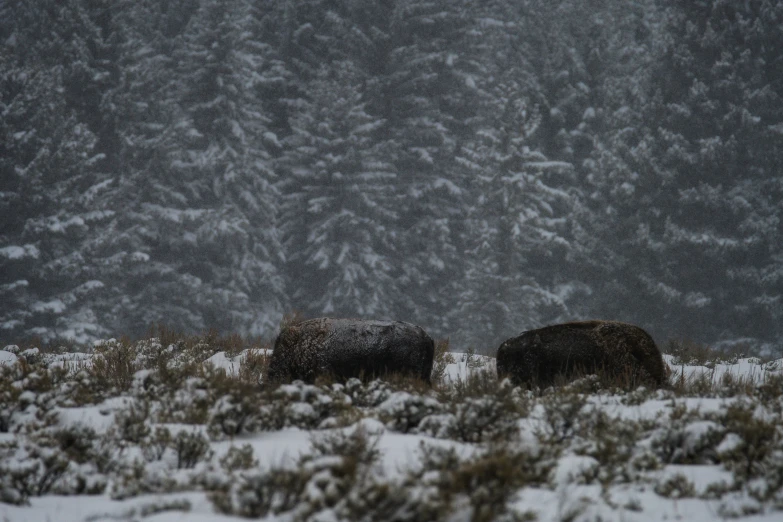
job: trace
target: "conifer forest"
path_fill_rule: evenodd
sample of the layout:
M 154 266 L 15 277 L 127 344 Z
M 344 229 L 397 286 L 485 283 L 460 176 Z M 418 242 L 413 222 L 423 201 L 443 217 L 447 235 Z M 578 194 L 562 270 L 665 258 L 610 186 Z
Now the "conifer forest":
M 418 323 L 435 337 L 449 337 L 453 347 L 491 352 L 508 336 L 553 322 L 592 318 L 624 320 L 645 327 L 659 343 L 678 338 L 719 347 L 739 345 L 780 356 L 783 344 L 783 1 L 757 0 L 0 0 L 0 341 L 73 339 L 79 342 L 124 335 L 138 338 L 160 323 L 191 333 L 208 330 L 271 338 L 285 314 L 395 319 Z

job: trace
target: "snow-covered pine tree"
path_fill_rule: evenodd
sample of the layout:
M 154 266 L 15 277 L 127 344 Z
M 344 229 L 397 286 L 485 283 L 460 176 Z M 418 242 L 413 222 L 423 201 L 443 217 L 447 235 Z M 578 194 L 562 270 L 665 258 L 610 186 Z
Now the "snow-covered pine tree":
M 403 298 L 398 301 L 397 314 L 402 317 L 423 324 L 435 335 L 450 335 L 460 318 L 454 302 L 463 282 L 464 268 L 462 261 L 465 242 L 465 208 L 469 205 L 463 170 L 457 169 L 454 159 L 461 141 L 470 135 L 470 122 L 477 110 L 477 95 L 474 80 L 477 73 L 475 41 L 469 38 L 473 23 L 465 2 L 443 1 L 421 2 L 404 1 L 393 4 L 355 23 L 356 49 L 364 49 L 362 62 L 370 75 L 368 83 L 368 110 L 385 122 L 381 136 L 393 145 L 398 190 L 406 196 L 400 203 L 400 220 L 398 224 L 400 243 L 399 265 L 401 270 L 396 290 Z
M 589 294 L 580 299 L 580 314 L 595 317 L 621 319 L 649 326 L 651 318 L 667 313 L 653 304 L 633 281 L 650 265 L 660 261 L 649 256 L 640 256 L 625 243 L 637 232 L 628 215 L 621 210 L 647 204 L 644 196 L 656 187 L 655 176 L 650 177 L 649 186 L 642 184 L 636 165 L 627 162 L 628 143 L 644 135 L 653 123 L 642 109 L 650 104 L 650 85 L 656 54 L 655 44 L 664 40 L 659 30 L 660 12 L 654 0 L 638 0 L 633 2 L 605 2 L 593 4 L 567 2 L 551 8 L 561 9 L 561 16 L 546 18 L 557 20 L 562 28 L 550 31 L 559 35 L 560 43 L 549 56 L 558 66 L 543 75 L 544 91 L 557 93 L 550 100 L 543 122 L 546 150 L 555 157 L 568 159 L 574 163 L 579 185 L 585 196 L 570 217 L 575 239 L 569 256 L 582 281 L 590 287 Z M 542 53 L 534 53 L 540 70 Z
M 536 145 L 541 119 L 541 107 L 534 101 L 540 97 L 540 89 L 527 56 L 519 52 L 522 33 L 516 24 L 492 23 L 491 19 L 485 21 L 478 36 L 486 45 L 487 59 L 482 61 L 482 69 L 475 80 L 481 103 L 473 123 L 474 135 L 463 143 L 457 160 L 471 179 L 471 191 L 475 198 L 470 214 L 469 235 L 472 247 L 467 254 L 467 266 L 464 291 L 458 297 L 464 319 L 461 336 L 479 349 L 493 349 L 502 339 L 534 326 L 568 317 L 569 307 L 568 298 L 582 286 L 568 268 L 567 257 L 572 245 L 568 217 L 580 200 L 573 167 L 570 163 L 549 160 Z
M 239 0 L 233 3 L 203 2 L 189 20 L 172 54 L 175 72 L 159 92 L 166 105 L 176 108 L 154 138 L 152 161 L 148 162 L 149 171 L 133 173 L 138 193 L 134 208 L 129 212 L 130 226 L 125 235 L 146 263 L 147 284 L 131 290 L 131 309 L 137 328 L 165 319 L 191 331 L 210 327 L 247 334 L 270 334 L 284 308 L 283 281 L 276 268 L 282 257 L 275 221 L 276 193 L 268 148 L 277 146 L 275 135 L 269 131 L 258 89 L 260 81 L 257 72 L 268 48 L 256 42 L 257 27 L 251 3 Z
M 642 296 L 640 306 L 660 337 L 690 337 L 704 342 L 757 337 L 756 344 L 780 339 L 781 290 L 780 251 L 781 188 L 778 147 L 781 112 L 781 73 L 772 64 L 781 62 L 780 48 L 772 43 L 780 32 L 781 7 L 776 2 L 754 1 L 743 3 L 712 0 L 667 7 L 647 96 L 639 103 L 642 125 L 619 125 L 624 115 L 618 113 L 614 135 L 602 155 L 615 197 L 611 207 L 622 227 L 605 235 L 617 238 L 618 260 L 626 264 L 623 302 Z
M 286 198 L 282 222 L 289 259 L 289 272 L 295 308 L 311 315 L 321 314 L 366 317 L 392 317 L 397 296 L 394 291 L 399 252 L 395 230 L 399 215 L 399 199 L 395 185 L 397 174 L 389 158 L 393 154 L 376 135 L 383 122 L 367 113 L 361 90 L 362 76 L 350 62 L 336 62 L 322 67 L 315 80 L 308 83 L 309 106 L 291 119 L 294 134 L 289 138 L 287 155 L 282 161 L 287 179 Z
M 98 137 L 87 122 L 81 121 L 71 82 L 76 72 L 93 67 L 101 36 L 81 1 L 59 2 L 14 2 L 4 5 L 2 37 L 11 53 L 3 53 L 2 94 L 3 131 L 1 170 L 3 201 L 8 203 L 8 219 L 3 218 L 1 257 L 3 279 L 2 336 L 37 336 L 45 340 L 57 337 L 70 337 L 82 340 L 105 332 L 98 321 L 92 302 L 104 285 L 94 277 L 82 251 L 84 240 L 108 217 L 88 205 L 82 193 L 104 178 L 97 165 L 106 157 L 97 150 Z

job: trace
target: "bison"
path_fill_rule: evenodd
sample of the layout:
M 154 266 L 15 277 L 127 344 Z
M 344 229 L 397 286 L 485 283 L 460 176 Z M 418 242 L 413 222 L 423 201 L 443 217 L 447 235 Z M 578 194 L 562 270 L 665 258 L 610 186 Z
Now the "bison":
M 405 322 L 318 318 L 303 321 L 283 327 L 275 342 L 267 374 L 269 381 L 276 382 L 299 380 L 312 383 L 319 375 L 343 381 L 351 377 L 372 378 L 392 373 L 418 377 L 429 383 L 433 364 L 434 341 L 422 328 Z
M 668 371 L 661 354 L 651 336 L 641 328 L 630 324 L 614 321 L 600 321 L 596 320 L 558 324 L 527 331 L 502 343 L 497 352 L 497 370 L 499 378 L 509 377 L 516 384 L 545 387 L 555 384 L 558 379 L 569 380 L 581 375 L 597 373 L 610 378 L 619 378 L 629 385 L 645 384 L 660 387 L 668 381 Z

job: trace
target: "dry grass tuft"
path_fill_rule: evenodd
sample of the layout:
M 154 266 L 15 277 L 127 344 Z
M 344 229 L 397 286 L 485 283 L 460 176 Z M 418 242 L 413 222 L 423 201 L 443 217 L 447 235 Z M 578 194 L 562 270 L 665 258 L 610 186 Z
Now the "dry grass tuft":
M 433 363 L 433 367 L 431 375 L 431 381 L 434 386 L 438 386 L 443 384 L 446 373 L 447 366 L 456 362 L 453 356 L 449 351 L 449 339 L 445 338 L 435 342 L 434 358 Z

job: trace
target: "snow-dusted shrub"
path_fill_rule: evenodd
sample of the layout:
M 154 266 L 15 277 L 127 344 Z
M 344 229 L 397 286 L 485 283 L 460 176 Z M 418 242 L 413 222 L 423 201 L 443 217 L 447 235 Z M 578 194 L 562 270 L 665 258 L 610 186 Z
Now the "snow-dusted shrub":
M 46 413 L 55 407 L 55 399 L 54 388 L 64 379 L 64 372 L 60 369 L 49 369 L 42 365 L 30 365 L 21 359 L 14 364 L 7 366 L 0 366 L 0 433 L 14 431 L 17 422 L 23 422 L 23 418 L 31 416 L 41 420 Z
M 580 413 L 578 434 L 570 445 L 572 451 L 578 455 L 585 456 L 592 458 L 598 463 L 597 472 L 595 479 L 603 484 L 620 481 L 625 482 L 636 480 L 639 476 L 639 472 L 632 459 L 638 441 L 642 435 L 642 430 L 636 422 L 624 420 L 622 421 L 609 417 L 602 409 L 594 408 L 585 410 Z
M 706 420 L 701 420 L 693 413 L 683 416 L 678 415 L 676 409 L 662 426 L 654 431 L 651 436 L 651 448 L 665 464 L 707 464 L 717 462 L 718 458 L 716 450 L 717 445 L 723 438 L 725 431 L 723 427 L 714 421 Z
M 340 519 L 347 519 L 338 515 L 346 510 L 351 492 L 368 484 L 376 471 L 373 467 L 378 456 L 375 440 L 370 438 L 362 428 L 358 426 L 352 430 L 320 436 L 313 439 L 313 452 L 301 457 L 295 469 L 277 469 L 240 472 L 239 476 L 222 488 L 211 492 L 210 497 L 217 509 L 223 513 L 255 518 L 290 512 L 294 519 L 317 519 L 319 513 L 333 513 Z
M 781 450 L 781 443 L 783 436 L 780 425 L 781 417 L 774 417 L 763 411 L 756 412 L 756 403 L 744 401 L 731 404 L 726 410 L 719 420 L 726 431 L 726 435 L 716 448 L 720 460 L 725 468 L 733 472 L 737 480 L 741 483 L 745 483 L 752 479 L 765 476 L 771 460 L 777 460 L 777 452 Z
M 255 431 L 259 416 L 259 404 L 250 397 L 244 397 L 228 394 L 218 399 L 208 412 L 208 432 L 215 441 L 225 436 L 233 437 L 247 431 Z
M 109 482 L 109 477 L 97 471 L 96 466 L 92 463 L 76 464 L 72 462 L 67 471 L 56 484 L 51 493 L 62 495 L 100 495 L 104 493 Z
M 174 345 L 164 345 L 159 337 L 153 337 L 148 339 L 142 340 L 135 343 L 134 349 L 136 356 L 134 361 L 139 369 L 158 369 L 166 365 L 164 361 L 170 357 L 174 349 Z
M 6 433 L 10 431 L 14 414 L 22 409 L 22 405 L 19 399 L 22 391 L 15 381 L 14 368 L 7 366 L 0 366 L 0 433 Z
M 302 493 L 307 484 L 307 476 L 299 470 L 283 469 L 258 470 L 241 474 L 230 482 L 226 481 L 220 484 L 221 488 L 210 490 L 209 497 L 218 512 L 249 518 L 259 518 L 291 511 L 299 505 Z
M 344 425 L 353 419 L 351 399 L 343 393 L 341 385 L 334 385 L 330 387 L 306 384 L 301 381 L 295 381 L 290 384 L 284 384 L 273 390 L 270 397 L 261 407 L 261 423 L 264 429 L 274 430 L 289 427 L 297 427 L 305 429 L 322 428 L 331 428 Z
M 644 386 L 640 386 L 633 390 L 632 390 L 622 396 L 622 403 L 629 406 L 638 406 L 651 399 L 659 391 L 652 388 L 648 388 Z
M 514 387 L 509 380 L 498 381 L 493 372 L 484 370 L 473 372 L 466 380 L 458 379 L 452 386 L 439 389 L 439 398 L 449 412 L 446 416 L 438 414 L 424 419 L 419 427 L 419 431 L 433 436 L 453 438 L 466 442 L 481 442 L 493 440 L 509 440 L 517 435 L 517 421 L 528 414 L 529 402 L 525 392 L 520 388 Z
M 202 377 L 188 377 L 181 381 L 179 387 L 170 390 L 165 400 L 161 402 L 158 417 L 159 422 L 194 424 L 202 424 L 208 421 L 210 407 L 214 402 L 215 395 L 224 391 L 218 387 L 214 386 L 209 380 Z
M 456 362 L 453 355 L 449 351 L 449 339 L 443 339 L 436 341 L 435 346 L 433 362 L 433 367 L 431 375 L 431 381 L 433 385 L 437 386 L 443 383 L 448 365 Z
M 96 344 L 91 366 L 87 369 L 96 385 L 101 391 L 110 395 L 118 395 L 130 389 L 135 372 L 140 368 L 136 360 L 137 354 L 137 348 L 128 340 L 109 339 Z
M 499 520 L 530 520 L 531 514 L 515 512 L 509 509 L 508 502 L 521 487 L 542 482 L 536 468 L 535 459 L 524 453 L 509 451 L 506 447 L 493 448 L 487 453 L 461 465 L 454 473 L 453 487 L 462 494 L 467 496 L 471 510 L 471 520 L 478 522 L 487 522 Z
M 622 374 L 613 378 L 607 378 L 607 375 L 600 374 L 589 374 L 576 379 L 563 382 L 560 390 L 548 390 L 547 393 L 559 393 L 566 394 L 573 393 L 585 395 L 595 394 L 610 389 L 619 391 L 627 389 L 628 385 L 624 380 L 626 375 Z
M 163 361 L 163 365 L 173 376 L 186 376 L 190 374 L 201 366 L 203 362 L 220 350 L 208 341 L 210 339 L 203 339 L 193 344 L 182 342 L 167 347 L 165 352 L 166 356 Z
M 133 350 L 135 354 L 134 365 L 136 369 L 153 370 L 156 374 L 156 380 L 165 388 L 172 391 L 184 388 L 183 383 L 190 378 L 197 377 L 203 378 L 208 380 L 217 373 L 225 374 L 224 370 L 215 368 L 208 364 L 203 363 L 223 347 L 233 347 L 238 341 L 221 339 L 214 332 L 201 336 L 187 337 L 164 330 L 160 336 L 140 341 L 133 345 Z M 227 339 L 233 339 L 233 335 Z
M 312 441 L 313 453 L 303 456 L 298 466 L 309 475 L 308 485 L 305 489 L 302 500 L 307 504 L 307 511 L 313 513 L 335 508 L 347 496 L 349 492 L 363 481 L 368 480 L 377 470 L 373 468 L 379 455 L 377 448 L 377 439 L 371 438 L 360 425 L 347 432 L 339 432 L 315 437 Z
M 130 393 L 137 400 L 148 404 L 150 417 L 156 422 L 196 424 L 206 422 L 209 408 L 214 400 L 210 384 L 204 376 L 187 376 L 181 375 L 175 378 L 158 369 L 145 369 L 137 371 L 134 375 Z
M 372 408 L 376 407 L 388 399 L 394 391 L 389 384 L 384 381 L 377 379 L 365 384 L 359 378 L 351 378 L 344 384 L 343 391 L 350 398 L 353 405 L 357 407 L 366 408 Z
M 530 520 L 531 515 L 509 509 L 508 502 L 521 487 L 545 484 L 555 460 L 542 459 L 540 455 L 524 451 L 505 444 L 491 445 L 487 450 L 467 459 L 460 459 L 454 448 L 422 444 L 421 468 L 412 471 L 402 487 L 414 487 L 420 490 L 419 494 L 429 500 L 417 506 L 421 509 L 426 509 L 426 513 L 434 519 L 446 519 L 456 510 L 468 510 L 465 519 L 477 521 L 512 520 Z
M 169 427 L 157 426 L 138 444 L 146 462 L 169 461 L 178 469 L 191 469 L 199 462 L 209 459 L 212 453 L 209 441 L 200 431 L 195 429 L 189 430 L 181 429 L 173 436 Z
M 264 377 L 267 373 L 271 357 L 270 352 L 263 349 L 249 349 L 241 356 L 238 374 L 238 378 L 243 381 L 253 384 L 262 384 Z
M 677 499 L 684 498 L 690 498 L 696 496 L 695 487 L 684 475 L 678 473 L 667 477 L 656 484 L 653 490 L 659 495 L 668 498 L 673 498 Z
M 661 469 L 664 465 L 660 459 L 652 450 L 643 448 L 635 452 L 630 459 L 627 468 L 630 477 L 638 476 L 636 477 L 642 476 L 648 472 Z
M 587 402 L 586 396 L 568 387 L 553 390 L 541 399 L 543 426 L 536 431 L 537 438 L 544 444 L 551 444 L 560 445 L 569 441 L 575 436 L 580 428 L 579 422 Z
M 456 416 L 452 413 L 437 413 L 425 416 L 419 423 L 416 429 L 417 433 L 436 438 L 449 439 L 453 438 L 457 432 L 457 421 Z
M 138 459 L 121 467 L 114 478 L 110 491 L 110 498 L 119 500 L 146 494 L 168 493 L 182 490 L 189 486 L 189 483 L 180 481 L 172 474 L 172 470 L 163 462 L 151 464 Z
M 167 427 L 157 426 L 149 432 L 140 443 L 139 446 L 146 461 L 151 462 L 163 460 L 164 456 L 172 445 L 172 436 L 170 431 Z
M 754 391 L 754 397 L 758 398 L 765 407 L 769 408 L 778 415 L 783 415 L 783 374 L 767 374 L 762 383 L 757 386 Z
M 336 384 L 330 386 L 305 384 L 301 380 L 275 388 L 263 390 L 245 381 L 234 379 L 231 391 L 218 399 L 209 411 L 208 429 L 211 437 L 218 438 L 225 436 L 232 437 L 243 432 L 252 432 L 262 430 L 277 430 L 289 427 L 298 427 L 304 429 L 325 428 L 342 426 L 354 421 L 356 417 L 350 398 L 344 393 L 342 385 Z
M 410 393 L 403 391 L 393 392 L 376 410 L 379 418 L 389 429 L 403 433 L 408 433 L 416 430 L 423 419 L 430 415 L 439 414 L 445 412 L 445 407 L 434 397 Z
M 199 462 L 210 458 L 212 454 L 211 446 L 208 439 L 200 433 L 196 431 L 189 431 L 181 430 L 173 438 L 171 443 L 177 458 L 177 469 L 187 468 L 188 469 L 193 468 Z
M 95 494 L 102 494 L 107 486 L 108 478 L 106 472 L 112 468 L 109 462 L 112 457 L 109 449 L 91 427 L 80 425 L 75 425 L 64 427 L 57 427 L 44 432 L 38 432 L 33 440 L 41 445 L 57 449 L 70 463 L 62 477 L 56 482 L 52 489 L 53 493 L 64 495 Z
M 517 420 L 526 414 L 526 409 L 519 397 L 514 393 L 520 390 L 512 387 L 510 381 L 503 381 L 498 387 L 495 393 L 477 397 L 467 397 L 462 403 L 457 403 L 454 410 L 455 420 L 455 436 L 460 440 L 466 442 L 507 441 L 515 439 L 518 434 Z
M 73 373 L 67 382 L 65 382 L 58 388 L 57 399 L 58 405 L 64 407 L 74 407 L 92 404 L 98 404 L 106 398 L 100 385 L 94 381 L 92 376 L 87 369 L 83 368 Z
M 33 366 L 42 365 L 44 362 L 44 357 L 40 350 L 36 347 L 32 347 L 19 352 L 18 354 L 22 360 L 23 360 L 29 365 Z
M 201 344 L 185 347 L 182 343 L 163 345 L 158 338 L 154 338 L 138 342 L 135 346 L 138 354 L 135 363 L 136 368 L 154 371 L 156 381 L 169 394 L 182 388 L 188 379 L 194 377 L 205 377 L 202 362 L 212 354 L 213 350 L 207 346 Z
M 150 414 L 156 422 L 169 423 L 202 424 L 209 420 L 210 411 L 217 399 L 226 394 L 251 395 L 258 393 L 257 387 L 251 389 L 248 385 L 234 386 L 239 383 L 236 379 L 229 377 L 221 370 L 199 368 L 187 373 L 179 374 L 174 378 L 171 373 L 166 375 L 167 370 L 153 369 L 140 370 L 134 375 L 132 393 L 138 400 L 148 402 L 150 406 Z
M 210 331 L 202 335 L 188 336 L 158 326 L 156 336 L 136 343 L 138 357 L 137 361 L 140 368 L 167 370 L 174 373 L 187 374 L 191 372 L 203 362 L 216 353 L 222 351 L 237 355 L 242 349 L 243 341 L 240 336 L 233 334 L 226 337 L 220 337 L 216 331 Z
M 145 400 L 134 400 L 129 403 L 127 407 L 118 411 L 115 415 L 114 424 L 110 431 L 115 436 L 121 441 L 123 441 L 134 444 L 141 444 L 149 435 L 151 430 L 150 425 L 150 404 Z
M 26 504 L 30 496 L 39 496 L 51 492 L 57 482 L 67 472 L 69 465 L 69 459 L 58 447 L 44 444 L 40 444 L 28 439 L 20 444 L 13 444 L 0 447 L 0 495 L 5 503 Z
M 476 350 L 474 346 L 469 346 L 463 356 L 464 357 L 463 362 L 465 362 L 468 369 L 473 370 L 484 368 L 486 364 L 486 359 L 477 355 Z
M 78 424 L 53 430 L 47 437 L 71 460 L 81 464 L 92 460 L 94 444 L 98 437 L 94 429 L 88 426 Z
M 231 446 L 226 454 L 220 460 L 220 465 L 225 471 L 229 473 L 241 470 L 248 470 L 257 467 L 259 463 L 254 457 L 254 452 L 252 446 L 245 444 L 241 447 Z

